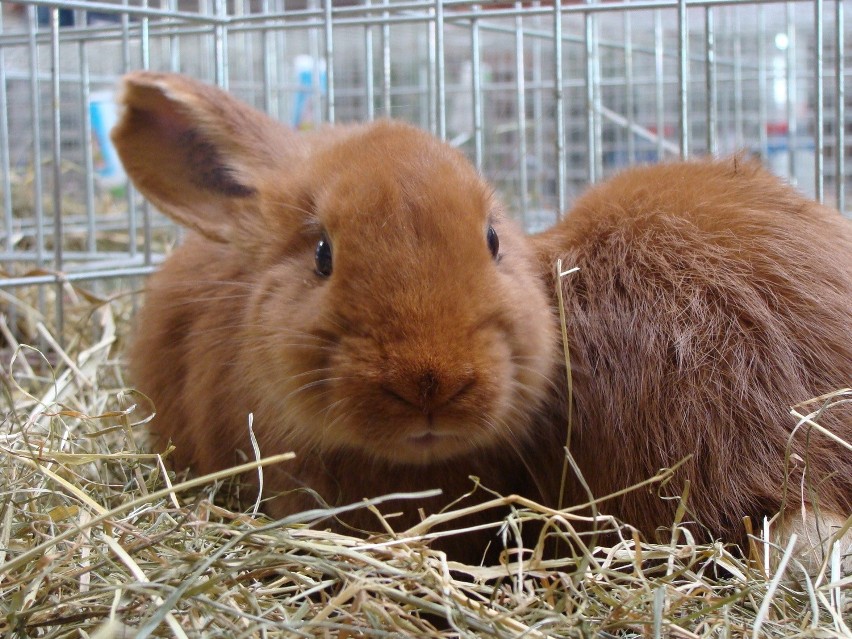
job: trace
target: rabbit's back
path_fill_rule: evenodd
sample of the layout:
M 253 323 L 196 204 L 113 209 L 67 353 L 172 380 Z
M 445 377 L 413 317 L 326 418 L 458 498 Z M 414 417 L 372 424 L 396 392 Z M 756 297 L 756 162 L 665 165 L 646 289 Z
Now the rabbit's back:
M 644 489 L 607 502 L 604 509 L 651 534 L 671 521 L 688 478 L 690 517 L 707 528 L 695 527 L 701 537 L 743 539 L 742 517 L 772 515 L 781 507 L 785 484 L 793 504 L 802 500 L 802 473 L 823 507 L 837 513 L 852 511 L 852 455 L 822 434 L 801 432 L 789 440 L 796 423 L 788 407 L 818 395 L 847 387 L 852 381 L 852 230 L 838 214 L 807 199 L 751 161 L 691 162 L 632 169 L 585 194 L 561 224 L 535 239 L 546 266 L 561 257 L 565 268 L 577 266 L 580 271 L 563 279 L 575 409 L 574 453 L 595 495 L 599 497 L 647 479 L 661 469 L 689 458 L 670 484 L 659 490 L 668 500 Z M 852 410 L 833 410 L 819 420 L 840 437 L 852 442 Z

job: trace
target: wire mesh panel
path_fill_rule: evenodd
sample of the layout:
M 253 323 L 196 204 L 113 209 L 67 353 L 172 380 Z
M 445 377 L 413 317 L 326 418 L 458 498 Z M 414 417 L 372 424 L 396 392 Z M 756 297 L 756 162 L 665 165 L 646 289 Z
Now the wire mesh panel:
M 850 147 L 844 135 L 850 125 L 845 87 L 850 61 L 844 47 L 848 29 L 844 2 L 832 0 L 781 3 L 662 0 L 652 2 L 502 2 L 362 0 L 139 0 L 118 2 L 3 2 L 0 20 L 0 164 L 3 219 L 0 228 L 0 288 L 31 287 L 39 304 L 52 287 L 57 293 L 56 321 L 61 328 L 63 288 L 68 282 L 89 281 L 108 291 L 128 286 L 128 279 L 152 272 L 179 234 L 129 187 L 108 138 L 118 77 L 128 70 L 146 68 L 185 73 L 222 86 L 276 118 L 302 129 L 338 122 L 394 117 L 416 122 L 464 150 L 491 181 L 508 206 L 531 231 L 551 224 L 585 186 L 631 164 L 689 155 L 743 152 L 754 154 L 806 192 L 846 210 Z

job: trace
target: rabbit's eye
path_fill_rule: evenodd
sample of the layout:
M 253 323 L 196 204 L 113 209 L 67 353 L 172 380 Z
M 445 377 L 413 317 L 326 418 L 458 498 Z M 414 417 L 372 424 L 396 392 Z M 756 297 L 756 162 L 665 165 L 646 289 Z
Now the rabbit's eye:
M 316 273 L 323 277 L 329 277 L 332 272 L 332 253 L 331 244 L 324 235 L 317 244 L 315 252 L 315 259 Z
M 499 238 L 493 226 L 489 226 L 487 232 L 487 244 L 492 256 L 495 260 L 498 258 L 499 252 Z

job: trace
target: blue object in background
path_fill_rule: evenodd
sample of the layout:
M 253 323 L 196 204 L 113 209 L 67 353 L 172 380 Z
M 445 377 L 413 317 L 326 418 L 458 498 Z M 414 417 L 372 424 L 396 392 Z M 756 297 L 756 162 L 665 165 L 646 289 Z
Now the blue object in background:
M 317 83 L 320 95 L 325 95 L 327 86 L 327 74 L 324 60 L 317 60 L 308 55 L 300 55 L 295 58 L 296 83 L 298 87 L 293 107 L 292 126 L 297 129 L 311 128 L 314 124 L 313 109 L 321 108 L 319 104 L 314 104 L 315 78 L 318 74 Z
M 95 12 L 86 12 L 87 24 L 91 24 L 99 22 L 119 22 L 119 18 L 118 14 Z M 74 11 L 70 9 L 59 9 L 59 27 L 69 27 L 75 25 L 75 20 Z M 51 9 L 47 7 L 37 7 L 37 21 L 40 26 L 48 26 L 50 22 L 50 13 Z
M 73 26 L 75 21 L 73 11 L 69 9 L 59 9 L 59 27 L 69 26 Z M 38 7 L 37 12 L 38 24 L 41 26 L 45 26 L 49 25 L 50 19 L 50 9 L 46 7 Z
M 89 113 L 93 138 L 94 166 L 97 182 L 102 186 L 111 189 L 123 186 L 127 180 L 125 172 L 109 135 L 111 130 L 117 122 L 117 108 L 114 94 L 110 91 L 91 93 L 89 104 Z

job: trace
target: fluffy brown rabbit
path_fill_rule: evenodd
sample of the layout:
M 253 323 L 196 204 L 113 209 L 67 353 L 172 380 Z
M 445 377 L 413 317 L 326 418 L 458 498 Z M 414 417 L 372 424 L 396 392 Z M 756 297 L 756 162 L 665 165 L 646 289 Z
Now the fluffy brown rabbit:
M 175 444 L 174 462 L 202 473 L 233 465 L 251 454 L 247 417 L 250 411 L 262 455 L 296 451 L 295 461 L 266 469 L 267 511 L 276 516 L 317 506 L 314 490 L 330 504 L 348 505 L 372 496 L 440 488 L 443 496 L 421 502 L 397 502 L 383 509 L 405 513 L 389 522 L 399 531 L 420 521 L 419 508 L 431 513 L 473 489 L 472 475 L 499 492 L 538 495 L 534 477 L 525 467 L 548 434 L 534 430 L 554 427 L 537 419 L 546 406 L 557 355 L 550 301 L 526 238 L 502 212 L 490 189 L 460 153 L 410 125 L 392 122 L 337 128 L 315 134 L 298 135 L 220 91 L 178 75 L 135 73 L 124 80 L 124 114 L 112 135 L 126 169 L 140 190 L 161 210 L 195 231 L 150 281 L 130 357 L 132 380 L 156 403 L 156 437 Z M 350 516 L 345 523 L 368 530 L 381 529 L 379 520 L 365 509 Z M 467 540 L 452 555 L 475 560 L 485 546 Z
M 814 396 L 850 386 L 852 379 L 852 223 L 837 212 L 808 199 L 751 160 L 736 158 L 723 161 L 694 161 L 633 168 L 586 192 L 559 225 L 532 239 L 543 273 L 551 272 L 556 257 L 580 272 L 562 279 L 571 357 L 575 427 L 570 447 L 594 496 L 606 496 L 689 457 L 662 498 L 652 491 L 636 491 L 607 501 L 601 508 L 650 534 L 674 518 L 679 496 L 689 479 L 689 512 L 697 539 L 719 538 L 747 543 L 742 517 L 749 516 L 757 533 L 764 518 L 785 509 L 775 528 L 780 542 L 796 531 L 801 558 L 814 569 L 821 560 L 823 545 L 852 513 L 852 453 L 834 440 L 805 428 L 790 438 L 796 424 L 789 407 Z M 852 411 L 848 404 L 821 414 L 819 423 L 852 444 Z M 841 543 L 847 553 L 852 547 L 852 532 Z M 574 501 L 586 495 L 573 486 Z
M 393 504 L 397 531 L 471 490 L 471 475 L 502 494 L 517 493 L 554 505 L 560 486 L 567 418 L 564 362 L 555 298 L 555 261 L 581 269 L 562 280 L 573 374 L 572 452 L 596 498 L 629 486 L 687 458 L 662 495 L 680 495 L 688 478 L 691 531 L 699 538 L 744 542 L 743 516 L 758 520 L 781 509 L 785 485 L 793 487 L 779 530 L 807 533 L 816 548 L 852 510 L 852 455 L 819 433 L 793 436 L 789 469 L 784 454 L 794 424 L 788 406 L 852 382 L 852 230 L 837 213 L 807 200 L 750 161 L 695 162 L 636 169 L 590 191 L 557 227 L 526 239 L 504 214 L 489 187 L 460 153 L 410 125 L 387 121 L 297 134 L 217 89 L 177 75 L 138 72 L 125 78 L 123 117 L 112 135 L 127 170 L 138 188 L 162 211 L 195 231 L 151 280 L 130 355 L 132 379 L 156 404 L 155 435 L 176 445 L 173 461 L 203 474 L 251 457 L 247 418 L 251 411 L 262 454 L 296 451 L 296 460 L 266 470 L 267 511 L 278 516 L 317 505 L 313 490 L 334 505 L 388 493 L 441 487 L 442 497 Z M 651 535 L 672 524 L 678 501 L 642 489 L 603 502 L 600 507 Z M 447 550 L 460 559 L 476 561 L 483 544 L 463 538 Z M 826 427 L 852 441 L 849 411 L 825 416 Z M 361 510 L 345 523 L 374 531 L 379 522 Z M 579 481 L 568 478 L 570 503 L 588 501 Z

